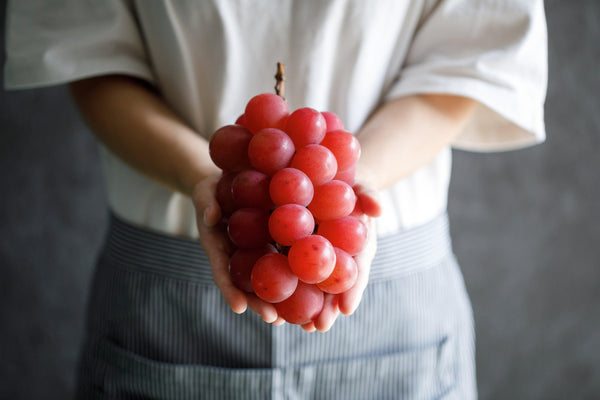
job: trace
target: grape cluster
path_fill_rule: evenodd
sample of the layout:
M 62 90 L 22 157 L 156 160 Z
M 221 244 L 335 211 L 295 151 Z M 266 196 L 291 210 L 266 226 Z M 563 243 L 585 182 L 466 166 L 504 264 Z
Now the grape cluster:
M 231 257 L 229 269 L 233 283 L 240 289 L 275 305 L 279 315 L 290 323 L 303 324 L 310 322 L 320 313 L 324 302 L 324 293 L 339 294 L 354 286 L 358 272 L 354 257 L 363 249 L 367 235 L 367 227 L 359 218 L 361 213 L 353 187 L 356 163 L 360 155 L 359 141 L 343 128 L 341 120 L 334 113 L 322 112 L 307 107 L 298 109 L 291 113 L 286 102 L 278 95 L 265 93 L 252 98 L 235 124 L 222 127 L 213 134 L 209 146 L 211 158 L 224 172 L 216 187 L 216 196 L 226 223 L 229 237 L 237 249 Z

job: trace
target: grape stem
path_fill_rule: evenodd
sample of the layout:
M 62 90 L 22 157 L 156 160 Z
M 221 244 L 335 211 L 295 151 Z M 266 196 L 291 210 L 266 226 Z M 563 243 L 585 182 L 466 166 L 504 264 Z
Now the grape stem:
M 285 95 L 284 97 L 285 91 L 284 64 L 280 62 L 277 62 L 277 72 L 275 76 L 276 81 L 275 90 L 276 94 L 285 100 Z

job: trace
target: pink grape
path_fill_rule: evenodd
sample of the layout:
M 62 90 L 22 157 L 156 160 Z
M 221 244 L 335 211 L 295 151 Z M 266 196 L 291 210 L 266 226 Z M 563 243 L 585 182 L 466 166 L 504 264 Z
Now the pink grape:
M 289 251 L 288 256 L 290 266 L 292 270 L 300 280 L 306 283 L 317 283 L 323 281 L 330 275 L 334 268 L 335 264 L 335 252 L 333 247 L 329 241 L 322 236 L 318 235 L 311 235 L 294 242 Z
M 269 220 L 269 232 L 273 239 L 278 243 L 285 246 L 291 246 L 297 240 L 311 235 L 315 226 L 313 215 L 305 207 L 295 204 L 286 204 L 275 209 L 272 213 Z
M 232 242 L 237 246 L 241 248 L 257 248 L 266 245 L 271 239 L 268 229 L 269 212 L 267 210 L 251 208 L 243 208 L 234 212 L 230 217 L 228 221 L 228 234 Z
M 219 205 L 221 209 L 222 216 L 225 217 L 231 215 L 238 207 L 233 197 L 232 192 L 232 183 L 239 172 L 223 172 L 221 177 L 217 184 L 216 189 L 216 198 Z
M 252 249 L 237 249 L 230 259 L 229 270 L 232 281 L 239 289 L 249 293 L 253 293 L 253 289 L 251 283 L 251 272 L 257 260 L 266 254 L 277 253 L 276 248 L 270 244 L 268 244 L 263 247 Z
M 334 294 L 342 293 L 351 288 L 356 281 L 358 274 L 358 268 L 355 259 L 344 251 L 338 248 L 334 248 L 336 255 L 336 264 L 332 273 L 326 280 L 317 284 L 320 289 L 327 293 Z
M 269 176 L 258 171 L 252 170 L 246 170 L 238 173 L 232 183 L 231 189 L 233 199 L 239 208 L 257 208 L 270 209 L 274 206 L 270 197 L 269 192 L 270 179 Z
M 340 118 L 335 114 L 331 112 L 325 111 L 321 113 L 325 119 L 327 128 L 326 130 L 327 132 L 332 131 L 344 129 L 343 124 Z
M 336 175 L 335 175 L 333 179 L 342 181 L 350 185 L 350 186 L 354 186 L 355 182 L 355 173 L 356 169 L 355 166 L 352 167 L 343 171 L 338 171 Z
M 356 195 L 352 188 L 347 183 L 337 180 L 333 180 L 316 187 L 314 196 L 308 208 L 317 220 L 321 221 L 337 219 L 349 215 L 354 209 L 356 201 Z
M 309 178 L 315 187 L 331 180 L 337 174 L 337 162 L 333 153 L 325 147 L 317 144 L 312 144 L 303 147 L 297 150 L 295 155 L 292 160 L 291 167 L 298 169 L 305 173 Z
M 288 167 L 294 155 L 295 149 L 293 142 L 286 133 L 278 129 L 271 128 L 267 128 L 256 133 L 250 142 L 248 148 L 248 154 L 249 160 L 253 167 L 262 172 L 269 175 L 273 175 L 279 170 Z
M 365 224 L 357 218 L 349 216 L 337 219 L 321 222 L 317 230 L 317 234 L 321 235 L 328 239 L 334 247 L 340 248 L 352 256 L 357 255 L 364 247 L 367 237 L 367 228 Z
M 251 272 L 251 285 L 256 295 L 263 300 L 272 303 L 276 303 L 284 300 L 291 296 L 296 289 L 298 283 L 298 279 L 290 269 L 287 257 L 281 254 L 266 254 L 257 260 Z
M 299 170 L 294 168 L 284 168 L 274 174 L 270 182 L 269 192 L 271 198 L 276 205 L 293 204 L 298 204 L 302 206 L 307 206 L 313 198 L 314 190 L 312 183 L 306 174 Z
M 297 149 L 309 144 L 319 144 L 324 137 L 326 132 L 326 121 L 319 111 L 313 109 L 305 106 L 304 108 L 300 108 L 291 113 L 286 123 L 285 130 L 292 140 Z
M 320 144 L 323 146 L 328 148 L 335 155 L 338 167 L 338 171 L 342 171 L 354 166 L 359 159 L 361 150 L 359 141 L 356 137 L 347 131 L 339 130 L 335 131 L 327 132 L 323 140 Z
M 227 125 L 217 130 L 212 136 L 209 143 L 209 153 L 212 160 L 217 166 L 224 170 L 232 170 L 237 171 L 249 168 L 250 164 L 248 153 L 248 146 L 253 136 L 249 130 L 240 125 Z
M 276 304 L 275 307 L 279 315 L 289 323 L 302 325 L 315 319 L 319 314 L 323 308 L 324 300 L 324 293 L 316 286 L 299 281 L 293 294 L 285 300 Z
M 268 128 L 274 128 L 283 129 L 287 118 L 289 114 L 289 107 L 283 98 L 274 94 L 268 93 L 265 93 L 255 96 L 247 103 L 244 114 L 245 123 L 249 130 L 254 134 L 263 129 Z

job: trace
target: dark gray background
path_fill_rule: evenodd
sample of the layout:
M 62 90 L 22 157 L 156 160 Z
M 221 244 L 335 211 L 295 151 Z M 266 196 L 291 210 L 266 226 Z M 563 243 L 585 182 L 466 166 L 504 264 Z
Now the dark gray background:
M 600 1 L 548 1 L 550 80 L 546 107 L 548 140 L 541 146 L 503 154 L 481 154 L 455 152 L 454 174 L 450 192 L 450 212 L 455 249 L 472 299 L 476 323 L 479 390 L 481 399 L 600 399 L 600 155 Z M 86 296 L 93 266 L 107 222 L 105 194 L 98 162 L 97 145 L 77 116 L 64 87 L 0 94 L 0 399 L 69 399 L 74 385 L 74 368 L 81 336 Z

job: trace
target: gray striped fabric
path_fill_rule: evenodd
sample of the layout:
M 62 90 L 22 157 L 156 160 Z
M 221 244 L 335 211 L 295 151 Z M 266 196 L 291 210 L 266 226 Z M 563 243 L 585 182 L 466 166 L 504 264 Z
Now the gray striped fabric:
M 87 336 L 81 359 L 78 396 L 82 399 L 447 399 L 476 399 L 472 316 L 462 277 L 451 251 L 446 214 L 423 226 L 378 239 L 378 252 L 373 263 L 370 282 L 357 313 L 340 318 L 328 333 L 307 333 L 297 326 L 288 324 L 278 327 L 267 324 L 251 311 L 239 316 L 230 311 L 213 282 L 206 256 L 197 241 L 169 236 L 131 225 L 112 215 L 105 246 L 96 269 L 88 311 Z

